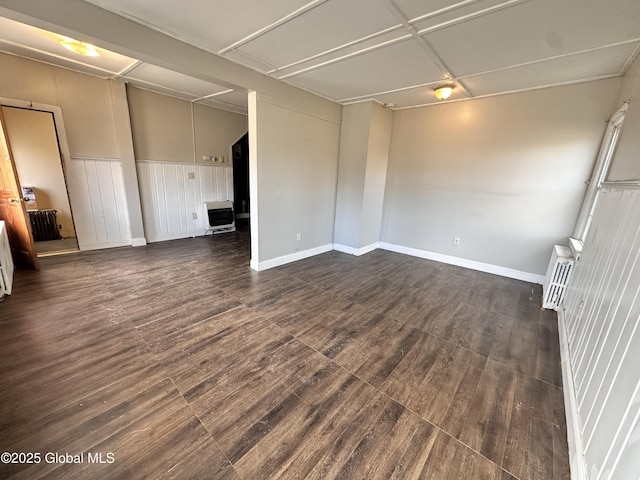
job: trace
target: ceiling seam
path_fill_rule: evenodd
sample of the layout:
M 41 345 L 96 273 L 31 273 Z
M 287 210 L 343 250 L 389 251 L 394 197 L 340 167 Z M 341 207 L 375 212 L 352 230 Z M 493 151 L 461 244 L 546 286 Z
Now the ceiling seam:
M 135 61 L 131 64 L 119 72 L 118 72 L 116 77 L 121 78 L 130 73 L 136 68 L 142 64 L 143 62 L 140 60 L 134 59 Z
M 265 34 L 307 12 L 328 1 L 329 0 L 313 0 L 313 1 L 270 24 L 234 43 L 218 51 L 218 55 L 223 55 Z
M 409 22 L 409 21 L 394 0 L 384 0 L 384 2 L 388 8 L 403 24 L 405 28 L 411 35 L 416 42 L 449 80 L 456 82 L 465 95 L 472 97 L 473 96 L 463 82 L 459 81 L 445 63 L 435 50 L 425 39 L 421 37 L 413 26 Z
M 213 97 L 229 93 L 236 91 L 232 89 L 228 89 L 221 92 L 218 92 L 200 97 L 193 100 L 193 101 L 197 101 L 207 99 L 213 98 Z
M 369 47 L 345 55 L 340 57 L 322 62 L 294 72 L 280 76 L 281 77 L 274 76 L 277 80 L 282 80 L 326 66 L 333 64 L 371 52 L 406 40 L 412 38 L 407 33 L 406 35 Z
M 473 100 L 477 100 L 494 97 L 513 94 L 528 92 L 563 86 L 575 85 L 614 78 L 618 78 L 619 74 L 610 74 L 580 79 L 541 85 L 508 91 L 503 91 L 495 93 L 484 94 L 478 95 L 472 98 L 461 98 L 449 100 L 445 103 L 455 103 Z M 402 110 L 425 107 L 435 105 L 443 105 L 441 101 L 403 107 L 395 107 L 394 110 Z
M 266 73 L 271 74 L 288 69 L 293 67 L 313 60 L 350 47 L 367 41 L 391 32 L 402 29 L 402 25 L 398 24 L 358 39 L 341 45 L 303 59 L 288 64 L 281 67 L 277 67 Z
M 353 97 L 349 97 L 344 99 L 338 100 L 338 102 L 346 102 L 359 100 L 369 98 L 376 95 L 384 95 L 389 94 L 396 93 L 409 90 L 422 88 L 431 86 L 436 85 L 442 83 L 441 79 L 436 81 L 428 82 L 420 84 L 417 84 L 405 87 L 372 93 Z
M 575 56 L 607 49 L 630 44 L 640 42 L 640 39 L 634 39 L 625 41 L 578 51 L 544 58 L 498 68 L 480 72 L 462 75 L 458 78 L 462 79 L 473 78 L 479 76 L 505 71 L 522 67 L 559 59 Z
M 506 2 L 474 12 L 428 27 L 422 29 L 417 31 L 418 35 L 422 35 L 459 24 L 480 17 L 511 7 L 528 2 L 529 0 L 508 0 Z M 411 25 L 418 22 L 421 20 L 412 20 Z
M 632 63 L 633 63 L 640 53 L 640 41 L 636 46 L 633 53 L 631 54 L 625 63 L 622 67 L 619 73 L 620 76 L 625 75 L 628 69 Z
M 450 12 L 466 6 L 479 2 L 483 0 L 465 0 L 455 4 L 444 7 L 434 11 L 421 15 L 410 20 L 412 24 L 432 18 Z

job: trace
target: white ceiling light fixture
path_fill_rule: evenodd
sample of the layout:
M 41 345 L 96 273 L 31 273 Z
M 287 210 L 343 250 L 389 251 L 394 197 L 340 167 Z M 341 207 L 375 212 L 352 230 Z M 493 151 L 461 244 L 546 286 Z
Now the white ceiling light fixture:
M 87 43 L 83 42 L 67 37 L 63 37 L 60 41 L 60 44 L 67 49 L 73 52 L 83 56 L 96 57 L 100 55 L 95 46 Z
M 434 92 L 436 96 L 439 100 L 445 100 L 450 97 L 454 88 L 455 88 L 454 85 L 450 84 L 445 84 L 447 85 L 442 85 L 435 88 L 434 87 Z

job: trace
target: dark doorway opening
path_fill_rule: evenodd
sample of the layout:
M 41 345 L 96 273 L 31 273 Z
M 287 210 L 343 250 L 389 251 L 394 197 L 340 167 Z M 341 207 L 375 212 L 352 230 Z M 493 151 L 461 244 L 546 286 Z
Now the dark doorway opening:
M 234 202 L 234 211 L 236 219 L 237 226 L 248 225 L 250 217 L 249 180 L 249 151 L 248 132 L 232 146 L 233 164 Z

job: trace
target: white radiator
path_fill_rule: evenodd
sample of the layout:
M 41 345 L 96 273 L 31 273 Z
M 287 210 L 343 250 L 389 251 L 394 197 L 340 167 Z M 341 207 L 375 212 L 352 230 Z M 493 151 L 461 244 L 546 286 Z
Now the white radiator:
M 543 308 L 558 310 L 561 306 L 572 271 L 573 271 L 575 260 L 569 247 L 560 245 L 555 245 L 550 261 L 546 276 L 545 283 L 543 290 Z
M 0 296 L 11 294 L 12 289 L 14 266 L 7 234 L 6 226 L 4 221 L 0 221 Z

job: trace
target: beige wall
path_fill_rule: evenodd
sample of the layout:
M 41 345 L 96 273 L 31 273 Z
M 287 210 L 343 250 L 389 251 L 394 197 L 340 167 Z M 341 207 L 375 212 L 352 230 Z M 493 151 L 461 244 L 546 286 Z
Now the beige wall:
M 108 81 L 8 55 L 0 53 L 0 97 L 23 100 L 57 106 L 63 109 L 64 118 L 71 156 L 76 157 L 84 157 L 118 159 L 119 155 L 116 139 L 110 88 Z
M 607 180 L 640 180 L 640 62 L 640 55 L 631 66 L 623 79 L 617 104 L 618 107 L 625 101 L 629 101 L 629 106 L 625 118 L 622 131 L 617 149 Z
M 128 87 L 128 94 L 136 160 L 163 161 L 195 163 L 214 163 L 209 160 L 203 160 L 203 156 L 225 157 L 230 162 L 231 146 L 243 135 L 247 132 L 247 116 L 170 97 L 134 87 Z
M 37 205 L 38 209 L 57 209 L 57 223 L 62 226 L 60 233 L 63 237 L 75 237 L 75 233 L 61 162 L 52 113 L 6 107 L 2 107 L 20 182 L 22 186 L 35 186 Z
M 195 138 L 195 158 L 197 163 L 212 163 L 209 161 L 203 160 L 203 156 L 226 157 L 226 161 L 232 160 L 231 151 L 231 147 L 248 131 L 248 123 L 247 116 L 199 104 L 194 104 L 193 107 Z
M 154 93 L 141 89 L 128 87 L 127 89 L 135 154 L 136 160 L 152 160 L 182 162 L 193 162 L 194 158 L 191 107 L 190 102 Z
M 607 120 L 613 112 L 619 79 L 613 79 L 456 103 L 397 111 L 394 118 L 381 241 L 387 243 L 539 275 L 545 273 L 553 243 L 565 243 L 573 228 Z M 461 238 L 461 246 L 453 247 L 453 237 Z
M 340 106 L 325 113 L 316 110 L 308 103 L 290 103 L 285 100 L 258 93 L 249 96 L 249 117 L 252 128 L 250 134 L 250 181 L 252 204 L 252 268 L 262 269 L 309 255 L 324 249 L 331 249 L 333 241 L 340 128 Z M 302 237 L 297 240 L 298 232 Z

